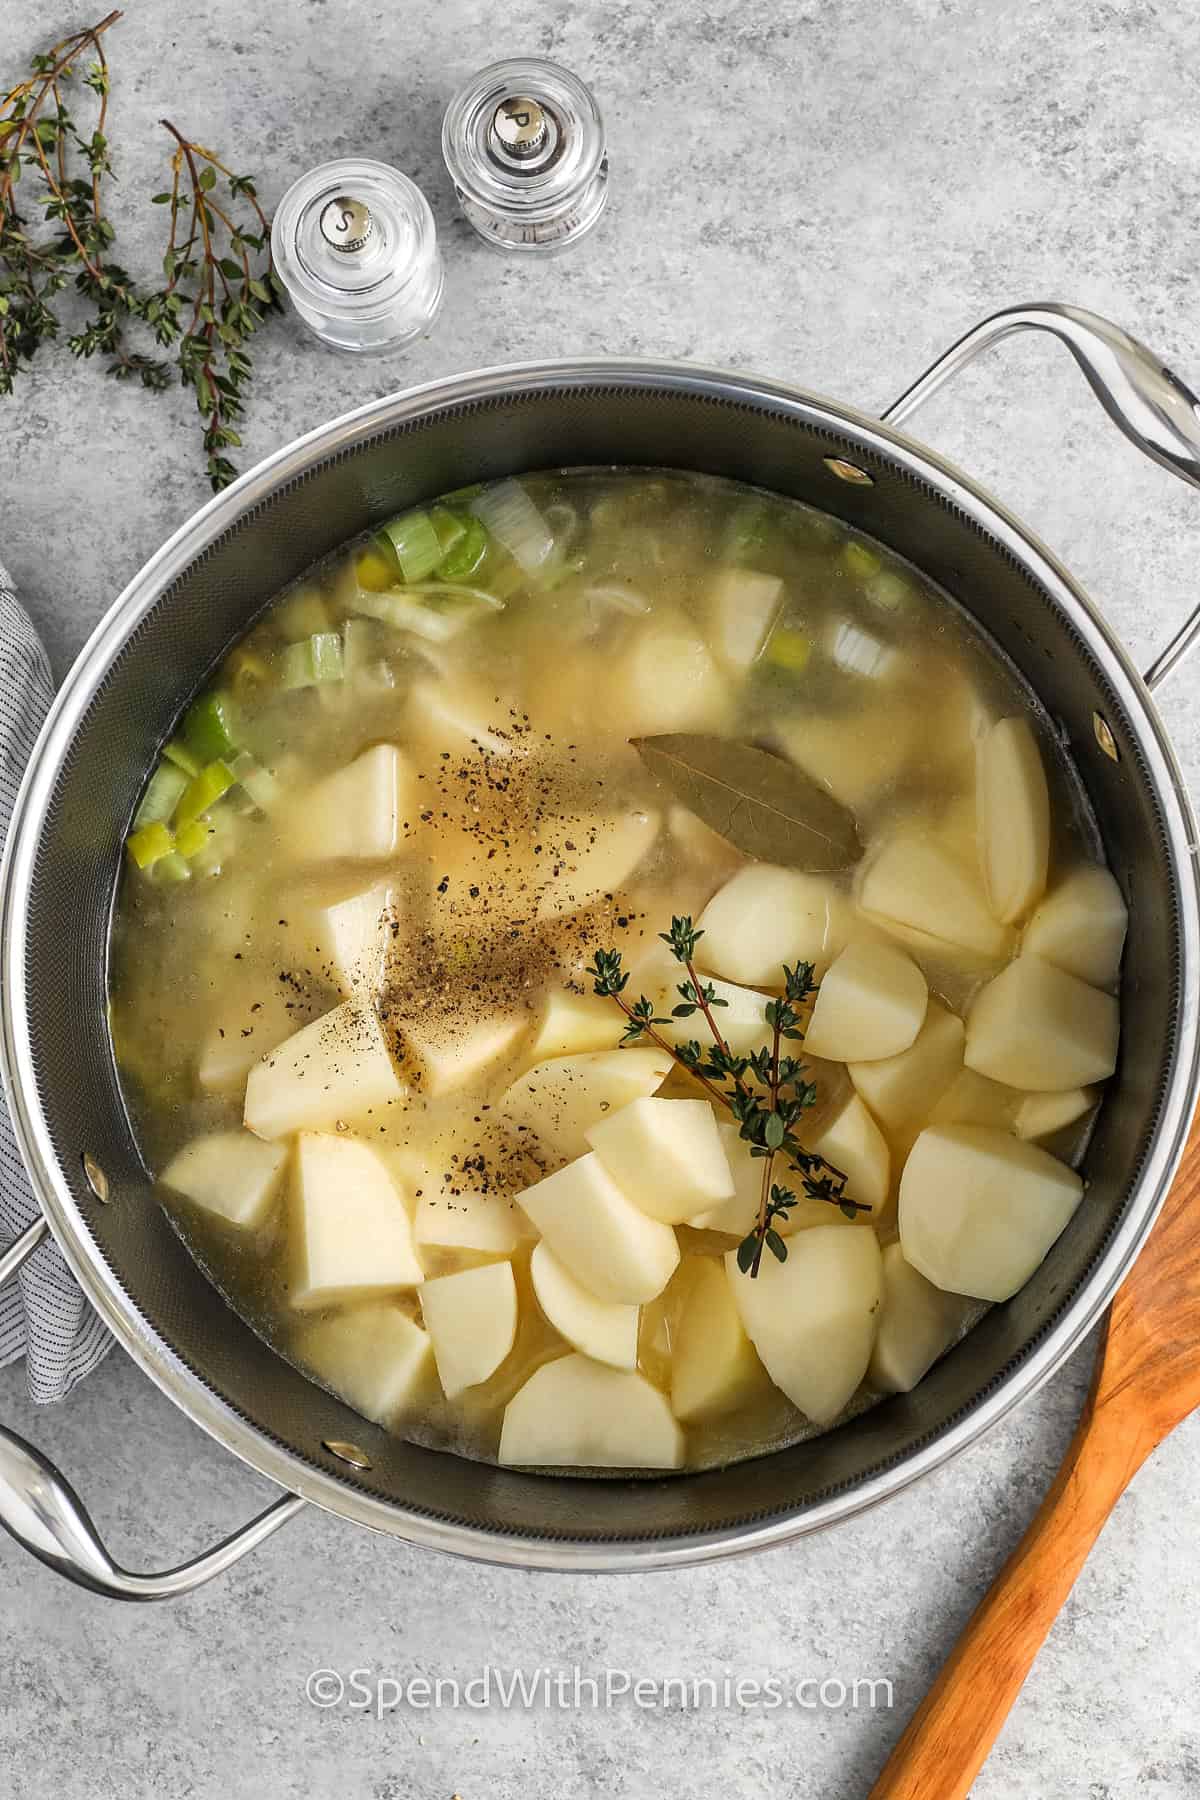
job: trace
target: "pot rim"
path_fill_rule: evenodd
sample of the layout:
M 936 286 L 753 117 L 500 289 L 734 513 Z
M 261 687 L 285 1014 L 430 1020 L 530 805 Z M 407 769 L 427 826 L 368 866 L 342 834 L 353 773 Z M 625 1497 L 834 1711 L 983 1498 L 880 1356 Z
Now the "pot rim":
M 1041 1386 L 1081 1342 L 1130 1269 L 1157 1216 L 1183 1152 L 1200 1077 L 1200 873 L 1194 849 L 1197 833 L 1184 778 L 1152 698 L 1118 639 L 1066 568 L 987 491 L 928 447 L 869 416 L 795 386 L 684 362 L 604 357 L 514 363 L 441 377 L 367 403 L 307 433 L 266 458 L 194 513 L 136 573 L 91 634 L 62 684 L 35 746 L 15 804 L 0 879 L 0 1069 L 17 1140 L 42 1210 L 73 1274 L 122 1347 L 188 1417 L 257 1472 L 324 1509 L 407 1542 L 492 1564 L 541 1569 L 623 1572 L 684 1566 L 769 1547 L 859 1514 L 957 1455 Z M 936 489 L 1009 551 L 1059 603 L 1112 684 L 1132 721 L 1163 816 L 1180 897 L 1180 1017 L 1174 1061 L 1159 1125 L 1127 1211 L 1079 1292 L 1053 1327 L 972 1409 L 899 1463 L 802 1511 L 766 1521 L 665 1539 L 538 1539 L 435 1518 L 364 1492 L 266 1437 L 175 1355 L 122 1293 L 93 1245 L 86 1220 L 55 1153 L 33 1078 L 24 966 L 29 894 L 39 834 L 61 762 L 95 693 L 132 632 L 169 584 L 224 531 L 281 485 L 376 434 L 448 406 L 524 391 L 599 385 L 671 386 L 719 400 L 765 404 L 876 450 Z

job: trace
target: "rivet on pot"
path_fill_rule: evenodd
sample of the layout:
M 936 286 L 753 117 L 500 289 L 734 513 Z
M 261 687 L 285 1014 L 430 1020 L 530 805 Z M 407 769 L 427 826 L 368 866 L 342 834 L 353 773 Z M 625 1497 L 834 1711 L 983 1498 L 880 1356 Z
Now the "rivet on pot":
M 332 1440 L 323 1440 L 323 1447 L 333 1456 L 355 1468 L 368 1471 L 372 1466 L 371 1460 L 360 1447 L 348 1441 Z
M 866 486 L 874 486 L 874 478 L 865 470 L 843 459 L 834 457 L 824 457 L 823 461 L 825 466 L 839 479 L 848 483 Z
M 90 1153 L 82 1152 L 81 1161 L 85 1179 L 95 1198 L 103 1204 L 108 1204 L 110 1196 L 108 1180 L 103 1170 Z
M 1098 711 L 1093 711 L 1093 727 L 1096 740 L 1102 751 L 1114 762 L 1120 762 L 1120 753 L 1110 727 L 1105 719 Z

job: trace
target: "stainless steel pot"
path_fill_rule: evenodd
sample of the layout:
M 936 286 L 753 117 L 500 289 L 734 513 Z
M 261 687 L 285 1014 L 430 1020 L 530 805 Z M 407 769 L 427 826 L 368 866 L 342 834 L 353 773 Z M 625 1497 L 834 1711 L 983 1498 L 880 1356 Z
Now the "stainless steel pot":
M 136 1361 L 195 1422 L 286 1491 L 286 1497 L 212 1552 L 165 1574 L 133 1575 L 114 1566 L 70 1486 L 29 1444 L 0 1430 L 0 1521 L 35 1555 L 79 1583 L 118 1598 L 161 1598 L 185 1591 L 221 1571 L 309 1502 L 414 1543 L 498 1563 L 537 1568 L 625 1570 L 675 1566 L 763 1547 L 838 1521 L 882 1500 L 967 1445 L 1050 1375 L 1099 1316 L 1145 1240 L 1181 1154 L 1197 1088 L 1200 919 L 1195 826 L 1174 755 L 1149 695 L 1200 633 L 1200 609 L 1142 679 L 1072 577 L 993 497 L 895 427 L 972 355 L 1013 329 L 1045 328 L 1066 343 L 1111 417 L 1145 453 L 1200 487 L 1200 412 L 1196 398 L 1143 347 L 1096 316 L 1049 303 L 1000 313 L 963 338 L 878 421 L 789 387 L 684 365 L 614 360 L 522 366 L 444 380 L 367 406 L 277 453 L 200 511 L 144 568 L 104 619 L 67 678 L 36 749 L 13 819 L 1 890 L 3 1071 L 12 1115 L 45 1217 L 0 1260 L 0 1280 L 34 1252 L 48 1225 L 93 1305 Z M 145 774 L 188 694 L 271 595 L 339 541 L 404 507 L 467 482 L 540 467 L 615 463 L 675 466 L 742 478 L 822 507 L 906 556 L 982 622 L 1040 697 L 1079 767 L 1134 920 L 1124 968 L 1122 1060 L 1087 1157 L 1088 1199 L 1035 1278 L 936 1367 L 913 1394 L 893 1399 L 821 1439 L 726 1470 L 648 1481 L 551 1479 L 473 1464 L 395 1440 L 310 1383 L 250 1330 L 202 1277 L 154 1198 L 120 1100 L 105 1017 L 106 939 L 122 840 Z

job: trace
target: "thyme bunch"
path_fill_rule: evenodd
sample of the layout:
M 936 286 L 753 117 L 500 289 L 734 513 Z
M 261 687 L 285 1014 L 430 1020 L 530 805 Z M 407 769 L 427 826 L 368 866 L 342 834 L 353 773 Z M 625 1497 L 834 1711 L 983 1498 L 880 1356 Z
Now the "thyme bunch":
M 159 392 L 171 384 L 173 366 L 181 384 L 194 390 L 210 484 L 218 491 L 237 473 L 225 452 L 241 443 L 238 426 L 252 369 L 246 343 L 281 301 L 271 261 L 269 224 L 250 178 L 234 173 L 213 151 L 183 135 L 170 120 L 160 121 L 173 140 L 170 188 L 153 199 L 171 210 L 162 286 L 141 289 L 111 254 L 116 233 L 104 206 L 104 182 L 113 176 L 108 137 L 109 69 L 102 37 L 123 15 L 113 10 L 94 25 L 76 31 L 32 59 L 30 75 L 0 96 L 0 396 L 11 395 L 18 369 L 60 334 L 57 297 L 70 287 L 89 304 L 82 328 L 66 339 L 77 358 L 104 357 L 107 374 Z M 159 350 L 173 351 L 170 360 L 147 355 L 128 345 L 129 328 L 137 324 L 151 333 Z M 78 122 L 68 103 L 73 90 L 95 96 L 95 118 L 89 125 Z
M 73 354 L 87 358 L 99 352 L 112 358 L 108 371 L 118 379 L 137 378 L 148 388 L 161 389 L 170 378 L 165 364 L 126 349 L 125 327 L 141 305 L 129 274 L 110 257 L 115 233 L 103 205 L 103 182 L 112 175 L 107 129 L 110 77 L 102 37 L 122 16 L 115 10 L 94 25 L 72 33 L 31 60 L 31 75 L 0 96 L 0 395 L 11 394 L 18 368 L 60 332 L 55 297 L 71 285 L 91 306 L 84 327 L 67 341 Z M 90 129 L 78 123 L 67 103 L 72 84 L 97 96 L 96 118 Z M 18 188 L 24 176 L 30 194 L 23 211 L 18 205 Z M 37 226 L 56 227 L 47 237 Z M 79 64 L 91 54 L 82 75 Z
M 764 1013 L 772 1039 L 748 1055 L 734 1054 L 721 1030 L 716 1013 L 728 1003 L 699 975 L 694 961 L 701 932 L 688 917 L 675 916 L 669 932 L 659 933 L 686 974 L 669 1017 L 656 1015 L 652 1001 L 643 994 L 631 1001 L 625 994 L 629 978 L 618 950 L 598 950 L 588 970 L 597 996 L 613 999 L 627 1017 L 622 1045 L 650 1041 L 668 1054 L 730 1112 L 753 1158 L 762 1160 L 761 1198 L 756 1223 L 738 1246 L 737 1259 L 741 1272 L 757 1277 L 765 1247 L 781 1262 L 787 1259 L 787 1246 L 778 1228 L 799 1200 L 796 1191 L 773 1180 L 776 1157 L 786 1158 L 806 1197 L 836 1206 L 848 1219 L 872 1209 L 846 1194 L 847 1176 L 821 1156 L 806 1149 L 797 1135 L 804 1113 L 816 1102 L 817 1090 L 803 1061 L 785 1047 L 803 1040 L 801 1008 L 817 988 L 811 963 L 783 968 L 783 996 L 768 1002 Z M 712 1041 L 706 1048 L 696 1039 L 675 1045 L 661 1035 L 660 1027 L 698 1015 L 703 1019 Z

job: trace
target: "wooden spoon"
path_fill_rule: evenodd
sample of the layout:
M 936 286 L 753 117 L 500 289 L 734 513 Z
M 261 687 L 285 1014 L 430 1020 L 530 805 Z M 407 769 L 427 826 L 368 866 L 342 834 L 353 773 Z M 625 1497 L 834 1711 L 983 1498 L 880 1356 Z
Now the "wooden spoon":
M 1148 1455 L 1200 1402 L 1200 1124 L 1197 1120 L 1160 1218 L 1109 1314 L 1087 1402 L 1063 1464 L 1030 1527 L 977 1609 L 873 1786 L 868 1800 L 964 1800 L 1111 1510 Z

